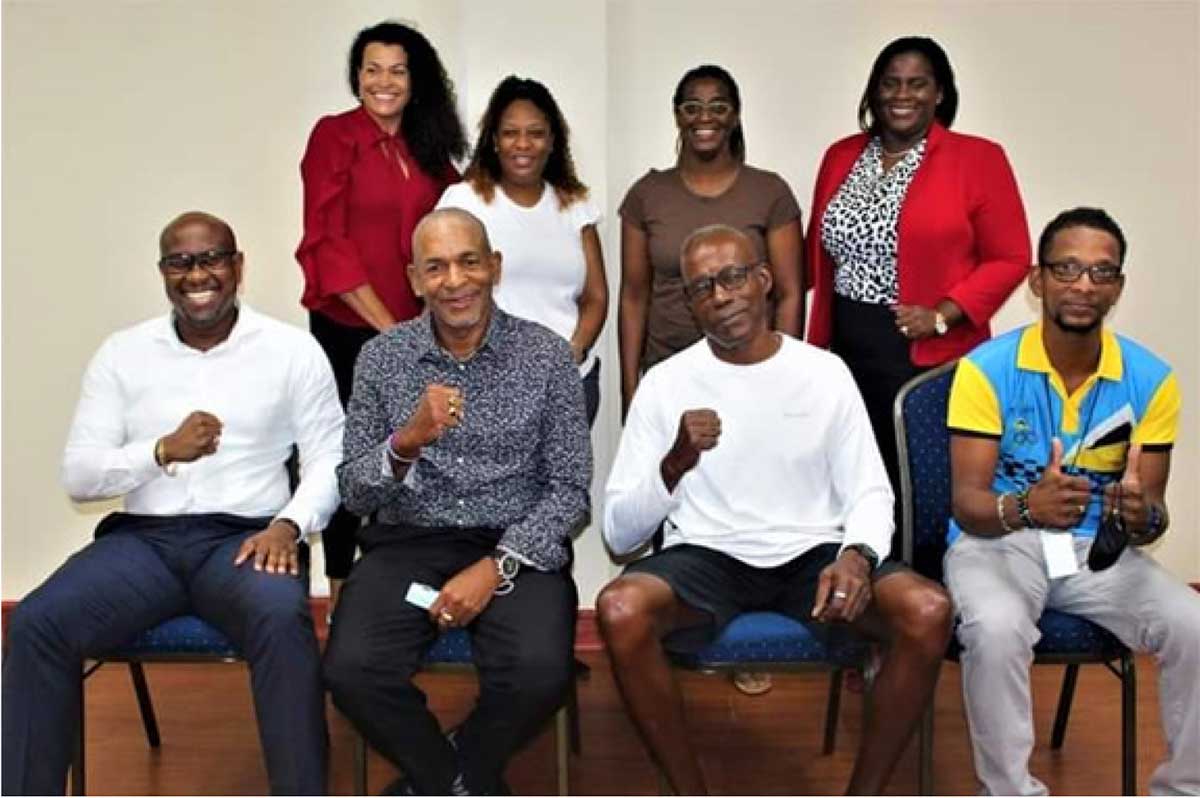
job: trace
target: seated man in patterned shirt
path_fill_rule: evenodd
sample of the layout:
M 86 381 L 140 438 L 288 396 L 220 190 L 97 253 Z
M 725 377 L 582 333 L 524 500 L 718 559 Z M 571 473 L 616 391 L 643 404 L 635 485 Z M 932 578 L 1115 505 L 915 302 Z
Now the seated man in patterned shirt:
M 507 315 L 494 304 L 491 293 L 500 276 L 501 254 L 492 251 L 482 224 L 465 210 L 447 209 L 429 214 L 415 229 L 410 279 L 429 312 L 374 338 L 360 353 L 348 415 L 340 486 L 347 509 L 374 520 L 359 533 L 363 553 L 342 589 L 324 665 L 334 701 L 375 749 L 401 767 L 409 782 L 393 785 L 395 791 L 429 794 L 495 794 L 508 759 L 560 706 L 570 679 L 577 595 L 570 573 L 570 533 L 588 513 L 592 455 L 583 397 L 568 342 L 539 325 Z M 440 632 L 457 626 L 469 630 L 481 685 L 478 706 L 463 724 L 444 738 L 413 679 L 426 649 Z

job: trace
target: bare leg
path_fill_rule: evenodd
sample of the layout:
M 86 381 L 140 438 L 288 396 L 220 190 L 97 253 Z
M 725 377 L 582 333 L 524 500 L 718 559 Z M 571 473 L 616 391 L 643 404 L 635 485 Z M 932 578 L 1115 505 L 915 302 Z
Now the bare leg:
M 871 707 L 847 793 L 880 795 L 934 692 L 941 664 L 951 632 L 952 609 L 950 600 L 942 587 L 915 573 L 906 571 L 889 574 L 873 584 L 873 601 L 855 624 L 856 628 L 884 641 L 887 649 L 870 698 Z
M 626 708 L 654 757 L 666 773 L 677 795 L 704 795 L 708 791 L 694 751 L 689 742 L 684 721 L 682 697 L 661 643 L 661 637 L 673 630 L 711 621 L 707 614 L 681 602 L 665 581 L 648 574 L 628 574 L 610 583 L 597 598 L 597 610 L 599 623 Z

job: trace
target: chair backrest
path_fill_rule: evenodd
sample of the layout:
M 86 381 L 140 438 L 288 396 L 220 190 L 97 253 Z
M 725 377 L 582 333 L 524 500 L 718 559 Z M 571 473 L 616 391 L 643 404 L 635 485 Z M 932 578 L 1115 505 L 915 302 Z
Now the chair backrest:
M 951 474 L 947 420 L 948 399 L 957 361 L 952 361 L 920 375 L 902 386 L 893 407 L 900 471 L 902 514 L 903 559 L 918 572 L 930 578 L 942 581 L 942 561 L 946 546 L 945 542 L 951 510 Z

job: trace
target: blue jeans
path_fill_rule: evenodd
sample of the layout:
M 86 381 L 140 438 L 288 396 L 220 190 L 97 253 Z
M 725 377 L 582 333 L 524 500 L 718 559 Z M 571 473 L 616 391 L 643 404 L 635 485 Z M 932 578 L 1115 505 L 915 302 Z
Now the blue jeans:
M 139 516 L 122 513 L 107 517 L 98 530 L 96 540 L 75 554 L 15 608 L 10 619 L 3 669 L 3 794 L 63 794 L 78 722 L 82 662 L 122 646 L 142 631 L 180 614 L 195 614 L 217 627 L 236 645 L 249 663 L 257 719 L 273 794 L 320 794 L 326 792 L 327 746 L 319 655 L 302 578 L 256 571 L 249 562 L 234 568 L 233 559 L 242 542 L 271 521 L 218 514 L 175 516 Z

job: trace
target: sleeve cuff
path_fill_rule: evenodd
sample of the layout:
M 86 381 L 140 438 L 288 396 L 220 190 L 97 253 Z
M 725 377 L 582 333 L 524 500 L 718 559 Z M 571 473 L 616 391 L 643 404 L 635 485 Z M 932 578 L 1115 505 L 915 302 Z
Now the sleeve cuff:
M 146 438 L 133 441 L 122 447 L 122 451 L 131 474 L 136 484 L 141 484 L 155 477 L 167 475 L 165 471 L 157 462 L 155 458 L 155 450 L 159 438 Z

